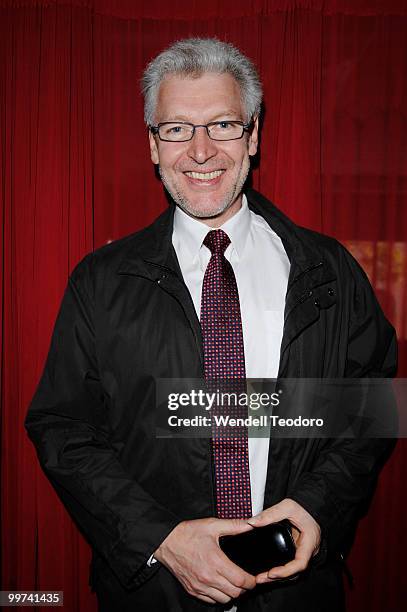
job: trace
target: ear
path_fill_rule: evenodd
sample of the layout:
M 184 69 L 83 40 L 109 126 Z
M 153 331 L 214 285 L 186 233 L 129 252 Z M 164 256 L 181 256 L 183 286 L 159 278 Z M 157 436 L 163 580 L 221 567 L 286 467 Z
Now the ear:
M 259 121 L 258 117 L 255 117 L 254 121 L 254 125 L 250 134 L 248 144 L 248 151 L 250 156 L 254 156 L 256 154 L 258 146 L 258 137 Z
M 149 135 L 150 153 L 151 160 L 154 164 L 158 164 L 159 162 L 159 156 L 157 144 L 156 139 L 152 133 L 150 129 L 149 131 Z

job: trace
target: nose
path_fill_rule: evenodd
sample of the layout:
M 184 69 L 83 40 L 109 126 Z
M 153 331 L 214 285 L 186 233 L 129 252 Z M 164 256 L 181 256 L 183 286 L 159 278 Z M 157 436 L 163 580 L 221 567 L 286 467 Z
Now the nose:
M 205 127 L 196 127 L 193 138 L 189 141 L 188 154 L 197 164 L 204 164 L 209 159 L 216 155 L 218 150 L 217 149 L 215 141 L 211 140 L 208 135 L 207 131 Z

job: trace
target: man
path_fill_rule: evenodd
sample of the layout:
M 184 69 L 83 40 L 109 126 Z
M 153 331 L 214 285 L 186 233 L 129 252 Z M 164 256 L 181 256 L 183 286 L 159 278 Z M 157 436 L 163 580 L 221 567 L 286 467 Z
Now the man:
M 395 368 L 395 338 L 359 265 L 336 241 L 296 226 L 261 195 L 244 187 L 258 139 L 261 86 L 253 64 L 234 47 L 214 39 L 189 39 L 177 42 L 154 59 L 144 72 L 143 87 L 151 156 L 174 203 L 148 228 L 87 255 L 72 273 L 58 317 L 44 373 L 25 421 L 45 473 L 93 548 L 91 583 L 97 594 L 101 610 L 195 610 L 220 609 L 291 611 L 343 610 L 343 597 L 339 556 L 356 520 L 359 506 L 369 493 L 388 445 L 382 440 L 296 439 L 244 438 L 234 452 L 214 438 L 156 438 L 156 378 L 214 378 L 221 376 L 329 378 L 393 375 Z M 219 536 L 253 530 L 285 518 L 291 522 L 297 548 L 295 560 L 253 577 L 230 561 L 219 548 Z

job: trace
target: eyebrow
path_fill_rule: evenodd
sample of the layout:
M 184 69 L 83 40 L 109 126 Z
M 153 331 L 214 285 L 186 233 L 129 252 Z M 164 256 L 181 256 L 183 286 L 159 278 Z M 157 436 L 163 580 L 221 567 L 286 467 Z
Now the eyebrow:
M 230 110 L 220 112 L 215 115 L 208 123 L 218 120 L 222 118 L 227 118 L 233 120 L 239 121 L 243 121 L 243 119 L 238 118 L 241 114 L 235 110 L 229 109 Z M 181 121 L 181 122 L 194 123 L 184 115 L 175 115 L 170 119 L 166 119 L 159 123 L 166 122 L 174 122 Z

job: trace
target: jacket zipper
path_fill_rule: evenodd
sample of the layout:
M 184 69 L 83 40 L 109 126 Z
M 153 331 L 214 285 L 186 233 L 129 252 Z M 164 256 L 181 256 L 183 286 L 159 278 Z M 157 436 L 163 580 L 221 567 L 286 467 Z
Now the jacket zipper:
M 294 278 L 290 284 L 287 289 L 287 291 L 290 291 L 292 287 L 302 276 L 306 274 L 312 270 L 322 266 L 325 262 L 321 261 L 316 264 L 313 264 L 304 270 Z

